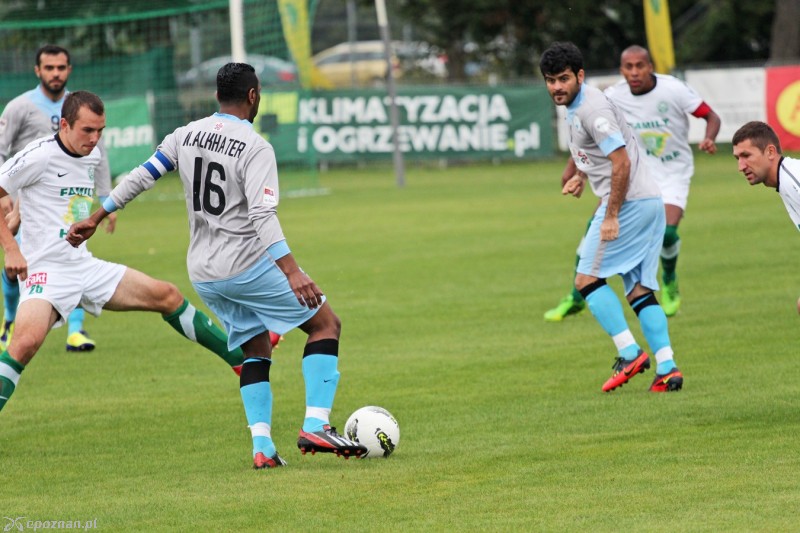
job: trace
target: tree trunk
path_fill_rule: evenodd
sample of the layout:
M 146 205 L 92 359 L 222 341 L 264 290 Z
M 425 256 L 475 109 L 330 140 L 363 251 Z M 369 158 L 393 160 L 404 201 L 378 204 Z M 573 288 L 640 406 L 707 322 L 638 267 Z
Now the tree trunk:
M 770 51 L 770 62 L 783 63 L 800 59 L 800 23 L 800 2 L 796 0 L 775 0 L 775 11 L 772 28 Z

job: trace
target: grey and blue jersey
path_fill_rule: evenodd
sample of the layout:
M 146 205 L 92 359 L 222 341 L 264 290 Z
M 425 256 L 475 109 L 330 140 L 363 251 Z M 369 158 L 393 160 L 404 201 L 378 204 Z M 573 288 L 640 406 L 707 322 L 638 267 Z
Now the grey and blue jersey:
M 250 268 L 268 251 L 272 259 L 278 259 L 289 252 L 277 215 L 279 199 L 278 174 L 273 147 L 254 130 L 251 123 L 231 115 L 216 113 L 210 116 L 190 123 L 167 135 L 149 160 L 132 171 L 112 192 L 104 207 L 110 211 L 124 206 L 142 192 L 153 187 L 158 179 L 172 170 L 178 170 L 184 188 L 186 205 L 189 218 L 190 241 L 187 257 L 188 275 L 193 282 L 217 281 L 230 278 Z
M 593 193 L 605 201 L 611 191 L 612 164 L 607 155 L 622 147 L 626 150 L 631 164 L 628 188 L 625 199 L 629 200 L 645 198 L 660 197 L 660 191 L 656 183 L 648 174 L 644 158 L 633 132 L 628 125 L 623 114 L 600 90 L 583 84 L 576 98 L 567 108 L 568 141 L 569 149 L 578 169 L 587 174 Z

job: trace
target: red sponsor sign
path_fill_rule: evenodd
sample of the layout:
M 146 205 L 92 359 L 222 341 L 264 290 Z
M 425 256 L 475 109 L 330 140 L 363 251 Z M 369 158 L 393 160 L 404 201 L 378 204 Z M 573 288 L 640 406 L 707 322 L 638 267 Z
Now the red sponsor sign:
M 783 150 L 800 150 L 800 66 L 782 66 L 778 67 L 767 67 L 766 75 L 767 120 L 779 137 Z

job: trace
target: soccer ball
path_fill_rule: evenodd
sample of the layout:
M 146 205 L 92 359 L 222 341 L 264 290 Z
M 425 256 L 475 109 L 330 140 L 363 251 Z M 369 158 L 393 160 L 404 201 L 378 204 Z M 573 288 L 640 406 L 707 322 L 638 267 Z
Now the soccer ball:
M 355 411 L 348 419 L 345 425 L 345 434 L 348 439 L 355 441 L 367 447 L 368 452 L 360 457 L 365 458 L 387 457 L 392 453 L 399 442 L 400 436 L 399 426 L 395 418 L 385 409 L 375 406 L 366 406 Z

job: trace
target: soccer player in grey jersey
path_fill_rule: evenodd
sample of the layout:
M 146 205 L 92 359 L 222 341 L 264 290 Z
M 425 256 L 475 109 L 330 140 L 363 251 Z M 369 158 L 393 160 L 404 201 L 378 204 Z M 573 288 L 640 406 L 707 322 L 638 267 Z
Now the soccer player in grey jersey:
M 62 104 L 68 93 L 66 86 L 72 70 L 69 52 L 65 48 L 54 45 L 45 45 L 37 51 L 34 71 L 40 82 L 38 86 L 11 100 L 0 115 L 0 165 L 34 140 L 59 131 Z M 12 333 L 19 297 L 19 284 L 11 281 L 3 270 L 4 321 L 0 329 L 0 349 L 5 348 Z M 66 349 L 70 351 L 89 351 L 95 348 L 95 341 L 89 338 L 83 327 L 85 312 L 80 306 L 69 315 Z M 110 168 L 102 140 L 98 145 L 101 158 L 94 175 L 97 195 L 103 201 L 111 189 Z M 13 210 L 11 196 L 0 199 L 0 207 L 5 215 Z M 107 232 L 113 233 L 117 217 L 113 217 L 108 220 Z
M 736 131 L 732 139 L 733 153 L 738 162 L 738 168 L 751 185 L 761 184 L 776 189 L 795 227 L 800 231 L 800 159 L 783 156 L 779 137 L 768 124 L 758 121 L 752 121 L 745 124 Z M 797 302 L 798 313 L 800 313 L 800 298 Z
M 270 330 L 282 334 L 297 326 L 309 335 L 301 361 L 306 388 L 306 415 L 297 444 L 302 452 L 329 452 L 346 457 L 363 455 L 366 448 L 339 435 L 328 421 L 339 379 L 338 364 L 340 321 L 313 280 L 299 268 L 287 244 L 277 214 L 279 187 L 275 155 L 272 146 L 253 130 L 252 123 L 258 111 L 261 86 L 253 66 L 241 63 L 228 63 L 216 75 L 219 112 L 179 128 L 164 138 L 153 157 L 134 170 L 114 189 L 106 202 L 88 219 L 72 226 L 67 239 L 75 246 L 91 236 L 103 218 L 154 185 L 165 173 L 177 169 L 184 187 L 191 239 L 187 256 L 188 274 L 199 295 L 227 327 L 230 348 L 241 347 L 245 355 L 240 384 L 242 398 L 253 441 L 254 468 L 270 468 L 284 465 L 271 436 L 273 399 L 269 378 L 271 363 Z
M 599 90 L 585 85 L 582 54 L 573 43 L 556 41 L 541 55 L 540 69 L 554 103 L 566 107 L 570 151 L 578 171 L 564 185 L 562 193 L 580 196 L 588 179 L 591 189 L 601 200 L 581 248 L 575 285 L 587 302 L 591 312 L 616 345 L 619 354 L 612 367 L 614 372 L 601 388 L 607 392 L 620 387 L 635 375 L 650 368 L 650 358 L 636 342 L 627 324 L 620 301 L 606 282 L 607 277 L 619 274 L 622 278 L 627 299 L 639 319 L 643 332 L 658 363 L 655 379 L 649 390 L 656 392 L 680 390 L 684 378 L 674 363 L 665 313 L 656 300 L 658 262 L 665 225 L 664 207 L 658 187 L 649 175 L 637 142 L 622 113 Z

